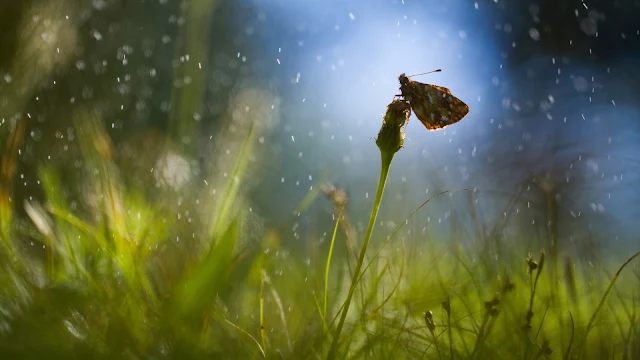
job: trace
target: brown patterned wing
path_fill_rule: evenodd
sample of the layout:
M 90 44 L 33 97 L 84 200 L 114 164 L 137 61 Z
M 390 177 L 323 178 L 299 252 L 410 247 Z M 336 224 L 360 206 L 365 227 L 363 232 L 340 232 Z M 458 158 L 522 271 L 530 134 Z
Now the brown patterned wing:
M 453 95 L 448 88 L 411 81 L 412 95 L 410 103 L 413 111 L 418 118 L 428 130 L 437 130 L 458 122 L 464 118 L 469 112 L 469 107 L 462 101 Z

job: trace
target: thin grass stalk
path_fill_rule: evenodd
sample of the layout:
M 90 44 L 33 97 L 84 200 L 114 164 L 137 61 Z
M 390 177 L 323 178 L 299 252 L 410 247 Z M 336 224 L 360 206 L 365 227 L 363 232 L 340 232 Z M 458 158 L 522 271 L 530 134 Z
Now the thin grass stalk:
M 563 358 L 563 359 L 567 360 L 570 358 L 571 348 L 573 343 L 575 331 L 575 325 L 573 316 L 571 312 L 569 311 L 570 318 L 571 322 L 571 334 L 568 346 L 565 354 Z
M 450 296 L 447 296 L 447 300 L 443 302 L 443 306 L 447 314 L 447 331 L 449 343 L 450 356 L 451 360 L 454 360 L 453 340 L 452 336 L 451 321 L 451 307 Z
M 328 297 L 328 288 L 330 267 L 335 241 L 339 227 L 341 217 L 345 207 L 341 207 L 339 211 L 338 216 L 336 220 L 327 258 L 325 269 L 324 284 L 324 298 L 322 316 L 323 326 L 326 333 L 327 329 L 327 324 L 326 320 Z
M 485 332 L 485 328 L 486 328 L 488 323 L 491 316 L 490 316 L 489 312 L 486 312 L 482 323 L 480 327 L 478 335 L 474 347 L 470 356 L 471 359 L 475 359 L 482 342 L 484 341 Z
M 584 347 L 589 333 L 597 316 L 603 305 L 608 295 L 617 281 L 622 270 L 633 260 L 640 255 L 640 250 L 626 260 L 620 267 L 614 276 L 611 280 L 605 292 L 596 308 L 593 313 L 586 327 L 585 331 L 580 348 L 584 351 L 585 349 Z
M 266 358 L 266 354 L 264 350 L 258 341 L 249 333 L 240 327 L 238 326 L 226 319 L 224 319 L 225 322 L 232 327 L 241 333 L 245 335 L 255 343 L 255 344 L 258 348 L 262 357 L 262 358 Z
M 259 305 L 259 314 L 260 330 L 262 345 L 262 349 L 267 349 L 266 336 L 266 329 L 264 319 L 264 293 L 265 275 L 263 271 L 261 278 L 260 288 Z

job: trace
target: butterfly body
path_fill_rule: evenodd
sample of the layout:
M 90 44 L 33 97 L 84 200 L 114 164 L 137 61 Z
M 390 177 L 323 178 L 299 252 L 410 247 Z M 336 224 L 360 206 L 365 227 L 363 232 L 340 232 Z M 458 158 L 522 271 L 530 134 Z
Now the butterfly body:
M 462 120 L 469 112 L 469 107 L 461 100 L 454 96 L 448 88 L 418 82 L 410 80 L 403 72 L 399 77 L 401 96 L 409 103 L 411 108 L 416 116 L 428 130 L 438 130 Z

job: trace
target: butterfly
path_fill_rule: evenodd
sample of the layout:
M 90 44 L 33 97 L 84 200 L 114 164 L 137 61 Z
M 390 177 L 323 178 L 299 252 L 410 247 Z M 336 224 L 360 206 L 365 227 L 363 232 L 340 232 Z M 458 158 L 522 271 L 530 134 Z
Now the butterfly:
M 428 130 L 437 130 L 458 122 L 464 118 L 468 113 L 469 109 L 468 105 L 458 98 L 454 96 L 448 88 L 418 82 L 410 80 L 403 72 L 399 77 L 401 95 L 409 104 L 416 116 Z M 441 71 L 437 69 L 435 72 Z

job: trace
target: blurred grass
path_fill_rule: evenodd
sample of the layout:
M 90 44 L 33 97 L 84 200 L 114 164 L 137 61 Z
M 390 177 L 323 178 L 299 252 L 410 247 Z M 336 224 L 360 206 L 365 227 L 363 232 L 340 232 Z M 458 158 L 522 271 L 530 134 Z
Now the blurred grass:
M 331 322 L 344 296 L 351 272 L 339 270 L 351 263 L 339 256 L 334 258 L 327 277 L 324 260 L 327 249 L 316 247 L 309 263 L 303 254 L 290 254 L 275 231 L 267 231 L 259 244 L 242 245 L 246 232 L 241 212 L 211 210 L 215 231 L 199 231 L 197 227 L 209 228 L 207 222 L 192 224 L 201 239 L 191 239 L 175 231 L 175 218 L 143 197 L 138 189 L 124 187 L 112 151 L 113 146 L 97 113 L 81 110 L 75 123 L 87 172 L 84 185 L 87 206 L 82 212 L 74 211 L 65 195 L 65 185 L 56 167 L 42 163 L 38 171 L 47 202 L 28 201 L 23 204 L 30 222 L 20 221 L 5 203 L 2 214 L 3 255 L 0 330 L 0 353 L 3 358 L 241 358 L 318 358 L 328 347 L 336 322 Z M 607 299 L 603 297 L 610 283 L 605 269 L 617 268 L 616 264 L 590 264 L 548 257 L 543 261 L 535 254 L 528 258 L 526 248 L 497 237 L 470 247 L 457 241 L 433 242 L 405 236 L 391 238 L 387 246 L 369 258 L 371 265 L 359 284 L 340 341 L 342 354 L 350 358 L 508 359 L 567 358 L 594 359 L 612 358 L 631 359 L 638 357 L 640 334 L 635 318 L 638 307 L 637 271 L 621 272 Z M 229 186 L 216 203 L 220 208 L 241 201 L 235 186 Z M 250 151 L 238 152 L 235 178 L 241 178 Z M 190 240 L 204 244 L 204 250 L 184 244 Z M 10 174 L 10 159 L 3 162 L 3 174 Z M 561 272 L 548 272 L 551 260 Z M 257 141 L 249 129 L 245 141 Z M 14 139 L 21 130 L 17 126 L 12 131 Z
M 171 102 L 172 106 L 169 121 L 169 133 L 191 153 L 195 153 L 197 149 L 199 132 L 201 128 L 201 119 L 205 116 L 203 112 L 207 77 L 205 76 L 209 57 L 208 51 L 211 45 L 209 36 L 211 25 L 212 13 L 219 4 L 219 0 L 211 0 L 207 1 L 192 1 L 182 6 L 181 15 L 186 20 L 185 25 L 180 27 L 175 53 L 180 55 L 180 66 L 175 70 L 174 79 L 181 85 L 172 87 Z

